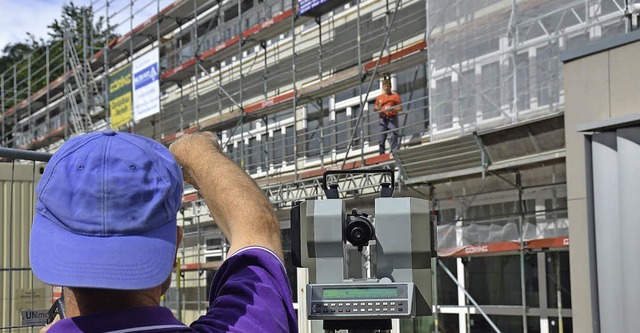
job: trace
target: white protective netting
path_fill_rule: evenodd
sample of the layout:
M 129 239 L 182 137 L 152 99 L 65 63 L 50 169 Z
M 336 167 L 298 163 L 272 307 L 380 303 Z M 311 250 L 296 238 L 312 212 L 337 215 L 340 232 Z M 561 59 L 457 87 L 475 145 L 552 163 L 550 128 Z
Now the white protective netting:
M 626 24 L 623 18 L 624 0 L 581 0 L 541 1 L 479 0 L 473 1 L 427 0 L 427 39 L 429 56 L 430 94 L 430 121 L 433 140 L 437 140 L 561 112 L 564 102 L 560 56 L 563 52 L 583 46 L 591 41 L 624 33 Z

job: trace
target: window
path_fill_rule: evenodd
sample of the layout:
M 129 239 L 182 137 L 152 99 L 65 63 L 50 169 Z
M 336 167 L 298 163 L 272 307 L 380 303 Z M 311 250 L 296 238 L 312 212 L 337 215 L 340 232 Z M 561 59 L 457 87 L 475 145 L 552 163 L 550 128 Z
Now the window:
M 285 147 L 285 161 L 290 162 L 294 162 L 295 158 L 295 157 L 294 134 L 295 136 L 294 126 L 289 126 L 285 128 L 285 139 L 284 143 Z
M 522 305 L 520 274 L 520 260 L 518 255 L 506 255 L 496 257 L 481 257 L 465 258 L 467 271 L 467 289 L 479 304 L 488 305 Z M 531 307 L 539 307 L 537 256 L 536 254 L 526 254 L 524 263 L 526 280 L 525 285 L 527 305 Z
M 191 35 L 190 33 L 186 33 L 186 34 L 180 37 L 179 40 L 179 46 L 181 47 L 187 44 L 191 41 Z
M 231 142 L 227 145 L 226 150 L 227 148 L 227 156 L 234 161 L 239 164 L 240 160 L 238 155 L 239 151 L 235 149 L 233 142 Z
M 457 286 L 446 273 L 438 264 L 437 267 L 438 270 L 437 275 L 438 280 L 437 289 L 438 295 L 437 295 L 439 303 L 443 305 L 458 305 L 458 290 Z M 456 258 L 445 257 L 440 259 L 439 259 L 448 269 L 454 276 L 457 276 L 457 267 Z
M 319 119 L 312 119 L 307 122 L 307 126 L 305 130 L 305 155 L 308 157 L 315 157 L 320 155 L 321 146 L 320 142 L 321 136 L 320 132 L 321 130 L 320 123 Z
M 379 119 L 378 114 L 373 111 L 374 107 L 375 101 L 368 102 L 368 110 L 362 120 L 362 121 L 366 122 L 362 124 L 363 128 L 366 128 L 367 132 L 367 137 L 370 145 L 378 145 L 379 132 L 378 119 Z
M 204 36 L 213 31 L 214 28 L 217 27 L 218 23 L 218 19 L 219 18 L 215 17 L 211 19 L 206 21 L 198 26 L 197 33 L 198 37 L 200 37 Z
M 351 107 L 351 120 L 349 126 L 351 130 L 350 136 L 353 135 L 353 131 L 356 131 L 353 143 L 353 147 L 357 148 L 361 145 L 361 141 L 363 130 L 363 122 L 366 118 L 362 118 L 357 129 L 356 129 L 356 125 L 360 111 L 360 105 L 356 105 Z
M 557 43 L 550 43 L 550 44 L 537 49 L 537 90 L 538 105 L 541 106 L 559 102 L 559 93 L 560 89 L 559 84 L 560 81 L 558 76 L 561 72 L 559 69 L 559 59 L 558 55 L 559 51 L 559 47 Z
M 246 159 L 245 169 L 250 173 L 253 173 L 257 172 L 257 168 L 259 164 L 260 160 L 260 150 L 258 146 L 257 138 L 253 137 L 248 140 L 248 144 L 245 151 L 246 155 L 245 157 Z
M 500 70 L 498 61 L 493 63 L 482 66 L 482 71 L 479 85 L 481 94 L 482 119 L 489 119 L 497 117 L 500 115 L 501 104 L 500 83 Z
M 523 53 L 516 56 L 516 63 L 517 83 L 516 87 L 518 100 L 517 101 L 517 106 L 518 110 L 526 110 L 530 109 L 530 103 L 529 80 L 529 53 Z
M 340 152 L 346 149 L 349 143 L 351 136 L 350 126 L 349 122 L 347 118 L 347 114 L 346 109 L 336 111 L 335 115 L 336 119 L 333 132 L 335 133 L 336 150 Z
M 569 253 L 567 252 L 550 252 L 546 254 L 547 258 L 546 262 L 547 280 L 547 292 L 548 304 L 550 308 L 558 308 L 558 292 L 561 297 L 561 303 L 563 308 L 571 308 L 571 299 Z
M 223 240 L 220 238 L 209 238 L 211 239 L 206 239 L 206 248 L 207 250 L 211 250 L 220 249 L 222 246 Z
M 433 96 L 435 103 L 435 119 L 437 128 L 442 129 L 451 128 L 453 124 L 452 91 L 451 82 L 451 77 L 444 77 L 436 81 L 435 96 Z
M 307 104 L 307 126 L 305 130 L 305 155 L 308 157 L 314 157 L 319 156 L 322 152 L 326 152 L 330 150 L 331 143 L 329 113 L 328 108 L 329 102 L 329 98 L 324 98 L 320 103 L 311 103 Z M 293 152 L 293 143 L 290 148 Z
M 401 98 L 403 105 L 403 111 L 399 115 L 399 126 L 403 128 L 401 132 L 405 135 L 420 136 L 428 126 L 428 100 L 427 102 L 428 91 L 426 77 L 426 65 L 418 65 L 418 66 L 396 73 L 396 89 Z
M 474 68 L 461 73 L 458 80 L 459 98 L 459 121 L 461 125 L 475 124 L 477 111 L 476 100 L 476 77 Z
M 258 152 L 259 157 L 258 162 L 261 167 L 262 171 L 264 171 L 268 170 L 269 166 L 270 159 L 269 152 L 269 145 L 268 134 L 263 134 L 261 138 L 262 140 L 258 142 L 259 151 Z
M 323 154 L 330 152 L 335 148 L 334 137 L 334 131 L 333 124 L 331 120 L 328 111 L 327 114 L 323 117 L 321 125 L 322 127 L 322 134 L 323 150 L 320 152 Z
M 242 0 L 241 5 L 241 12 L 243 13 L 250 9 L 254 6 L 254 1 L 252 0 Z
M 228 22 L 238 16 L 238 9 L 237 5 L 233 5 L 224 11 L 224 22 Z
M 283 158 L 284 139 L 281 131 L 282 130 L 278 129 L 273 132 L 273 136 L 271 138 L 271 144 L 270 151 L 272 162 L 275 166 L 281 165 Z

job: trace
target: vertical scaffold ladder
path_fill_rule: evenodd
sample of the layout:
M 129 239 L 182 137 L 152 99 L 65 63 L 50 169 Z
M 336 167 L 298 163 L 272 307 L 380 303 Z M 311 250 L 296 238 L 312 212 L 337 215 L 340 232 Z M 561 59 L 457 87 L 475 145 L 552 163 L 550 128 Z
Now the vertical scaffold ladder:
M 71 106 L 70 119 L 75 134 L 82 134 L 92 130 L 93 125 L 90 113 L 95 105 L 94 98 L 99 98 L 101 96 L 91 69 L 88 62 L 80 60 L 74 43 L 73 34 L 66 30 L 64 39 L 67 56 L 75 82 L 75 89 L 71 84 L 67 82 L 67 86 L 69 95 L 69 102 Z M 83 110 L 80 108 L 75 98 L 75 94 L 80 94 L 80 99 L 84 106 Z

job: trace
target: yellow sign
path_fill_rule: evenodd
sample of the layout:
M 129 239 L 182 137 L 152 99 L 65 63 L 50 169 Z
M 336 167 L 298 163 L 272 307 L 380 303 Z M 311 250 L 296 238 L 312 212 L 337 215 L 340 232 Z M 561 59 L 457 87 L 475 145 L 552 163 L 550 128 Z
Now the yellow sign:
M 112 128 L 117 128 L 126 124 L 131 121 L 132 115 L 132 94 L 130 91 L 125 94 L 114 99 L 109 102 L 110 109 L 111 123 Z
M 114 72 L 109 75 L 110 82 L 109 87 L 109 105 L 111 121 L 111 127 L 115 129 L 126 124 L 132 120 L 132 109 L 133 105 L 132 94 L 132 77 L 131 64 L 129 64 Z

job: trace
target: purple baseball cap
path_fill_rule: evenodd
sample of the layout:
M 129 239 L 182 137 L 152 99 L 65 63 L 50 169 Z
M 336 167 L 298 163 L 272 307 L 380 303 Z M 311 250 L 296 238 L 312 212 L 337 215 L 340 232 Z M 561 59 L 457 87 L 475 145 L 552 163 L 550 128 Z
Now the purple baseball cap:
M 46 167 L 42 178 L 37 187 L 36 212 L 31 233 L 30 246 L 30 259 L 34 274 L 45 283 L 61 286 L 132 290 L 146 289 L 160 285 L 168 278 L 174 264 L 177 242 L 176 217 L 181 205 L 183 180 L 181 169 L 169 151 L 159 143 L 138 135 L 105 130 L 84 135 L 68 140 L 54 155 Z

